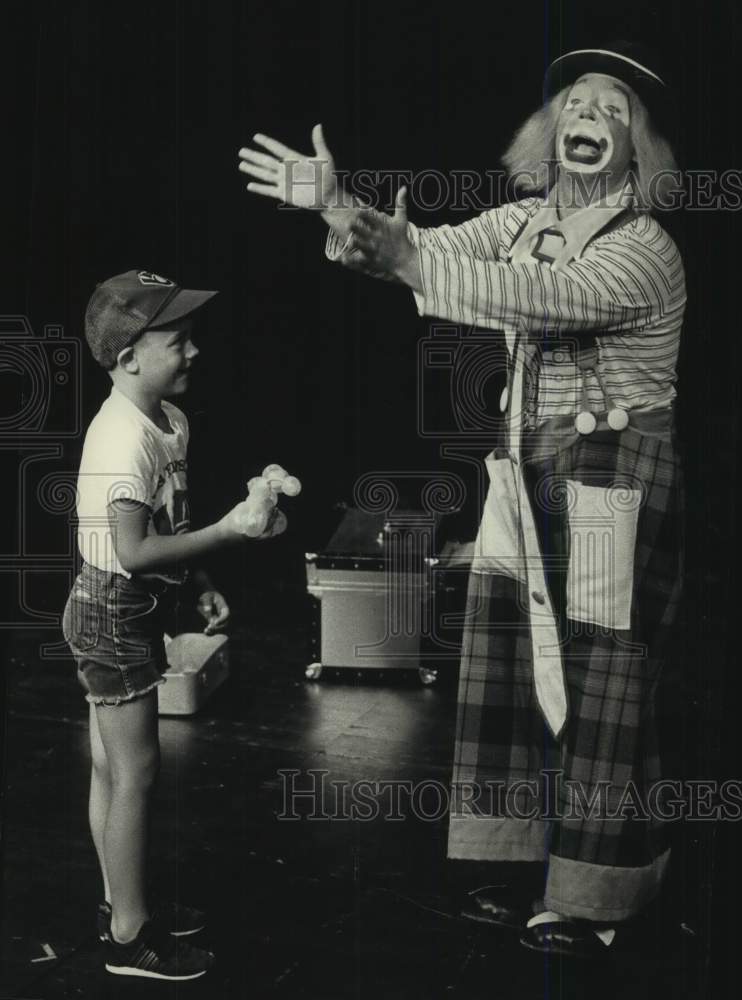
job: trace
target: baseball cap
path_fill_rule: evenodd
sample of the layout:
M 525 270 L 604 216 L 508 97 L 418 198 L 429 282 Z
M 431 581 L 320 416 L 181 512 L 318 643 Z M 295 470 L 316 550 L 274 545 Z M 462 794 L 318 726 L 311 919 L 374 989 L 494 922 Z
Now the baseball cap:
M 154 272 L 145 270 L 131 270 L 108 279 L 97 286 L 90 299 L 85 313 L 85 336 L 95 359 L 106 369 L 114 368 L 119 353 L 148 329 L 163 328 L 194 313 L 218 293 L 214 291 L 186 289 L 179 286 L 173 281 Z

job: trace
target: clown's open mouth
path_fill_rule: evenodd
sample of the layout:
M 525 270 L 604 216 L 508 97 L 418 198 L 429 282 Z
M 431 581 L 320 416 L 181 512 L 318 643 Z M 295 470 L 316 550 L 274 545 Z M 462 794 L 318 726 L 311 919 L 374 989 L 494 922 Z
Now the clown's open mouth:
M 594 163 L 600 160 L 607 147 L 607 141 L 603 138 L 599 140 L 585 135 L 576 134 L 566 136 L 564 142 L 565 155 L 571 160 L 583 163 Z

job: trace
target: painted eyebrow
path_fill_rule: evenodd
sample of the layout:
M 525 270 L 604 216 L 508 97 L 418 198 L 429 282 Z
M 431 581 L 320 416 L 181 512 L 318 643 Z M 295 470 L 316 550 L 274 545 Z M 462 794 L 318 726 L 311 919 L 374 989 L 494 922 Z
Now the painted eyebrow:
M 611 90 L 620 90 L 622 94 L 627 93 L 622 83 L 618 80 L 614 83 L 609 83 L 608 85 Z M 578 78 L 571 86 L 576 87 L 583 83 L 587 83 L 587 79 L 591 75 L 587 72 L 585 75 Z
M 629 92 L 619 85 L 612 85 L 611 89 L 619 93 L 624 96 L 627 101 L 629 101 Z
M 630 100 L 628 91 L 618 83 L 611 83 L 607 89 L 619 93 L 628 101 Z M 581 85 L 585 85 L 587 81 L 587 77 L 583 77 L 574 82 L 572 89 L 574 89 Z

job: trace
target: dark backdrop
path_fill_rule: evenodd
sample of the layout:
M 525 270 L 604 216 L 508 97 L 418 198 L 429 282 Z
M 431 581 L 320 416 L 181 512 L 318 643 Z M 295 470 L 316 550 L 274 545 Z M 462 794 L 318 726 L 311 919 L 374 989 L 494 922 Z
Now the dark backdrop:
M 418 343 L 429 331 L 404 290 L 349 274 L 324 260 L 322 221 L 245 193 L 235 154 L 259 130 L 308 151 L 311 126 L 321 120 L 339 168 L 484 172 L 493 167 L 517 124 L 539 103 L 542 70 L 560 51 L 596 37 L 638 32 L 662 52 L 682 110 L 682 166 L 705 171 L 742 167 L 737 143 L 739 16 L 735 2 L 591 5 L 583 3 L 318 3 L 203 0 L 116 4 L 79 2 L 5 8 L 4 40 L 18 58 L 4 59 L 6 208 L 3 242 L 2 313 L 27 315 L 38 334 L 46 324 L 62 324 L 68 337 L 81 338 L 84 305 L 97 280 L 132 267 L 153 269 L 188 285 L 222 290 L 200 332 L 202 356 L 185 406 L 192 420 L 191 483 L 196 523 L 223 513 L 242 493 L 245 481 L 269 461 L 281 461 L 306 483 L 284 541 L 222 557 L 215 566 L 240 615 L 256 584 L 278 593 L 302 590 L 303 551 L 321 546 L 334 522 L 333 504 L 352 501 L 354 482 L 365 471 L 444 469 L 439 440 L 418 434 Z M 739 405 L 737 212 L 707 210 L 674 214 L 666 221 L 685 251 L 689 299 L 679 383 L 679 416 L 688 484 L 687 698 L 702 762 L 734 776 L 738 653 L 727 626 L 737 615 L 731 596 L 736 570 L 735 493 Z M 107 393 L 107 380 L 83 352 L 80 378 L 68 392 L 80 390 L 85 423 Z M 39 552 L 62 552 L 60 520 L 30 505 L 25 514 Z M 64 587 L 47 574 L 29 585 L 39 606 L 58 607 Z M 412 221 L 430 225 L 467 217 L 447 206 L 429 213 L 412 203 Z M 49 468 L 75 470 L 82 438 L 67 438 Z M 473 533 L 477 502 L 473 493 L 455 528 L 460 535 Z M 10 368 L 5 375 L 7 413 L 14 392 L 27 392 L 22 375 Z M 14 457 L 3 452 L 7 476 L 15 476 Z M 466 479 L 466 465 L 448 465 Z M 4 522 L 11 546 L 14 521 Z M 435 404 L 446 409 L 446 387 Z
M 406 291 L 349 274 L 324 260 L 322 220 L 245 193 L 235 153 L 259 129 L 307 151 L 311 126 L 321 119 L 340 168 L 453 172 L 492 170 L 516 125 L 537 105 L 543 68 L 560 50 L 594 37 L 639 31 L 662 52 L 684 112 L 684 167 L 707 170 L 736 167 L 736 134 L 730 123 L 732 69 L 739 38 L 734 4 L 691 4 L 682 18 L 676 5 L 622 4 L 611 15 L 584 3 L 478 4 L 234 2 L 80 3 L 28 6 L 9 18 L 19 58 L 7 75 L 11 142 L 6 145 L 9 207 L 17 221 L 5 239 L 3 312 L 27 314 L 38 334 L 45 323 L 62 324 L 68 336 L 81 337 L 83 308 L 96 280 L 131 267 L 151 268 L 188 285 L 222 290 L 201 331 L 202 358 L 186 405 L 192 420 L 191 484 L 197 520 L 223 511 L 266 461 L 278 460 L 301 475 L 308 488 L 295 516 L 310 547 L 321 543 L 324 530 L 315 514 L 351 495 L 357 475 L 370 470 L 432 468 L 441 441 L 420 437 L 417 418 L 418 342 L 428 332 Z M 718 488 L 707 488 L 734 454 L 731 421 L 736 398 L 733 257 L 728 253 L 735 213 L 704 211 L 666 220 L 684 247 L 689 287 L 689 310 L 680 385 L 680 415 L 689 449 L 691 495 L 705 529 L 721 527 L 728 508 Z M 80 385 L 86 422 L 108 388 L 84 350 Z M 411 219 L 424 224 L 462 220 L 470 214 L 438 202 L 437 211 L 411 205 Z M 73 464 L 79 441 L 64 446 Z

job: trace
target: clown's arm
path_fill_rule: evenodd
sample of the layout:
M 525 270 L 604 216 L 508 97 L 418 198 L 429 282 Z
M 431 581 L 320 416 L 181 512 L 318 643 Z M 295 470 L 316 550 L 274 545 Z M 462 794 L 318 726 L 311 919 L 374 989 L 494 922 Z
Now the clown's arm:
M 432 316 L 462 324 L 493 329 L 521 329 L 540 337 L 545 330 L 565 332 L 596 331 L 621 333 L 680 322 L 686 300 L 682 261 L 673 241 L 660 229 L 642 220 L 636 233 L 628 227 L 610 243 L 590 246 L 580 259 L 572 261 L 563 271 L 556 271 L 537 261 L 515 264 L 454 252 L 440 245 L 439 230 L 409 230 L 404 209 L 404 199 L 399 197 L 394 216 L 381 216 L 361 211 L 351 225 L 352 237 L 366 269 L 386 271 L 413 290 L 420 315 Z
M 394 281 L 400 280 L 396 274 L 369 266 L 353 234 L 353 230 L 362 218 L 374 218 L 382 225 L 397 219 L 375 210 L 345 190 L 336 171 L 334 159 L 325 141 L 322 126 L 317 124 L 312 132 L 313 155 L 303 154 L 268 136 L 257 134 L 252 139 L 258 148 L 244 147 L 239 150 L 239 170 L 250 178 L 246 190 L 293 206 L 319 212 L 329 228 L 326 251 L 330 260 L 338 260 L 346 266 Z M 442 226 L 435 229 L 419 229 L 411 224 L 404 223 L 408 238 L 413 244 L 455 254 L 461 254 L 484 260 L 498 260 L 503 254 L 503 246 L 509 246 L 514 234 L 507 229 L 510 205 L 483 214 L 458 226 Z M 402 188 L 397 199 L 406 197 Z

